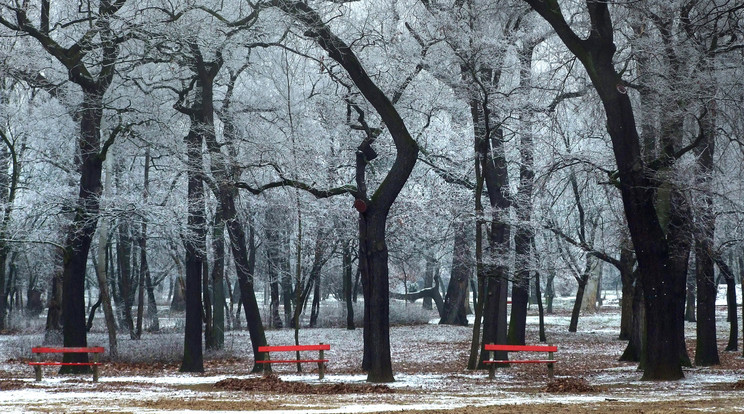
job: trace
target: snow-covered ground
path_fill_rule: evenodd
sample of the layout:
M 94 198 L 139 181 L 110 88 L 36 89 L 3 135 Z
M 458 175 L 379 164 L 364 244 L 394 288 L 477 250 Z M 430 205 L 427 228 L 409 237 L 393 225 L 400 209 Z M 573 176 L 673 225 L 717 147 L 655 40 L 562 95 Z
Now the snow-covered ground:
M 486 373 L 465 370 L 472 333 L 471 327 L 440 326 L 435 323 L 411 326 L 394 326 L 391 330 L 392 356 L 396 382 L 389 385 L 396 392 L 387 394 L 311 395 L 224 391 L 211 387 L 224 378 L 256 378 L 250 372 L 252 359 L 249 336 L 245 331 L 227 332 L 226 349 L 219 355 L 207 354 L 207 359 L 231 358 L 217 368 L 207 367 L 205 374 L 181 374 L 170 364 L 141 374 L 112 372 L 104 365 L 99 383 L 93 383 L 89 376 L 70 377 L 57 375 L 52 368 L 45 369 L 45 377 L 40 383 L 34 382 L 32 369 L 18 359 L 28 357 L 30 347 L 41 342 L 41 332 L 0 337 L 0 366 L 3 382 L 12 379 L 23 382 L 20 388 L 0 391 L 0 412 L 159 412 L 168 411 L 332 413 L 454 409 L 464 407 L 561 404 L 579 407 L 611 401 L 639 403 L 673 401 L 701 401 L 700 410 L 710 411 L 711 399 L 726 399 L 719 412 L 744 411 L 744 399 L 737 395 L 743 391 L 723 391 L 725 387 L 743 378 L 741 353 L 721 353 L 725 363 L 721 367 L 687 369 L 683 381 L 644 383 L 634 364 L 616 362 L 626 343 L 616 340 L 619 328 L 619 312 L 616 299 L 607 294 L 605 309 L 600 312 L 581 316 L 577 334 L 568 334 L 570 298 L 559 298 L 554 305 L 559 312 L 545 317 L 548 341 L 559 345 L 557 378 L 583 378 L 591 385 L 600 387 L 600 392 L 564 394 L 542 392 L 547 382 L 544 366 L 516 367 L 498 371 L 495 380 L 489 381 Z M 321 381 L 314 372 L 295 374 L 292 366 L 277 367 L 278 374 L 283 381 L 300 381 L 312 384 L 364 384 L 366 377 L 360 370 L 362 351 L 362 329 L 317 328 L 300 330 L 300 343 L 329 343 L 332 350 L 325 353 L 330 362 L 325 379 Z M 181 351 L 182 333 L 147 334 L 141 341 L 133 341 L 120 334 L 120 352 L 127 360 L 157 363 L 176 361 Z M 270 344 L 294 343 L 293 330 L 269 330 L 266 336 Z M 537 317 L 534 306 L 528 318 L 528 342 L 537 342 Z M 720 342 L 724 344 L 729 332 L 724 311 L 721 307 L 718 328 Z M 106 344 L 106 337 L 101 331 L 90 335 L 89 343 Z M 687 338 L 694 339 L 695 325 L 687 323 Z M 725 305 L 725 293 L 718 297 L 721 305 Z

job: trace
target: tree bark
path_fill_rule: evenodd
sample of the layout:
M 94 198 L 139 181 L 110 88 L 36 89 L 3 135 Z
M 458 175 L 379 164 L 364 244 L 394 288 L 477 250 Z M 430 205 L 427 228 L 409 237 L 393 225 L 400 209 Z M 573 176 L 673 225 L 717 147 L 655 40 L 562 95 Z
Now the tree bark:
M 469 238 L 466 229 L 466 223 L 462 222 L 457 222 L 454 227 L 455 232 L 451 272 L 443 307 L 442 314 L 439 324 L 467 326 L 468 324 L 466 309 L 466 303 L 468 300 L 468 285 L 472 274 L 471 255 L 468 242 Z
M 222 350 L 224 346 L 225 316 L 225 305 L 226 307 L 224 284 L 225 260 L 224 233 L 224 225 L 221 212 L 218 212 L 215 216 L 215 222 L 212 228 L 213 233 L 212 240 L 214 263 L 212 268 L 211 283 L 213 295 L 213 311 L 210 340 L 206 344 L 206 349 Z
M 240 220 L 237 212 L 235 200 L 238 195 L 238 190 L 235 184 L 235 168 L 226 161 L 226 156 L 222 152 L 215 136 L 209 135 L 206 140 L 211 159 L 211 170 L 217 182 L 216 194 L 220 207 L 222 217 L 228 232 L 237 279 L 236 287 L 240 292 L 236 316 L 236 328 L 240 325 L 239 312 L 242 304 L 250 337 L 254 361 L 263 359 L 263 353 L 258 352 L 258 347 L 267 345 L 264 328 L 254 290 L 254 277 L 256 258 L 256 250 L 255 235 L 253 227 L 249 225 L 249 234 L 246 238 L 245 225 Z M 223 113 L 223 120 L 226 139 L 232 141 L 235 128 L 229 114 Z M 269 364 L 254 364 L 252 372 L 271 371 Z M 223 112 L 226 112 L 228 104 L 223 104 Z
M 85 273 L 89 251 L 96 226 L 102 187 L 101 180 L 103 156 L 99 155 L 100 143 L 100 132 L 103 102 L 102 89 L 92 91 L 84 91 L 81 119 L 81 132 L 79 143 L 81 158 L 81 170 L 80 188 L 75 216 L 69 228 L 65 243 L 63 262 L 62 291 L 62 312 L 63 342 L 65 347 L 87 347 L 87 335 L 85 319 Z M 64 355 L 63 362 L 88 362 L 88 353 L 77 354 L 69 353 Z M 91 367 L 73 365 L 60 367 L 60 373 L 72 373 L 89 372 Z
M 632 249 L 628 245 L 630 240 L 626 240 L 621 248 L 620 257 L 620 274 L 622 286 L 621 317 L 621 324 L 619 338 L 621 340 L 630 340 L 633 328 L 633 316 L 634 284 L 635 280 L 633 271 L 634 257 Z
M 306 4 L 299 1 L 278 1 L 273 4 L 309 28 L 305 34 L 315 40 L 330 56 L 344 68 L 360 92 L 375 109 L 392 136 L 396 150 L 395 159 L 389 171 L 371 198 L 367 197 L 364 170 L 369 159 L 364 158 L 372 148 L 369 133 L 357 154 L 357 178 L 360 248 L 359 263 L 365 300 L 365 318 L 363 368 L 368 370 L 368 382 L 390 382 L 394 380 L 390 355 L 388 254 L 385 236 L 385 227 L 390 208 L 405 184 L 412 171 L 418 157 L 418 146 L 411 136 L 394 105 L 367 74 L 351 48 L 333 33 L 318 13 Z
M 290 301 L 290 312 L 292 299 L 291 288 L 291 277 L 289 273 L 289 256 L 290 252 L 289 235 L 289 222 L 288 211 L 282 206 L 277 204 L 266 210 L 266 226 L 265 231 L 267 262 L 267 274 L 270 285 L 270 326 L 276 328 L 283 328 L 284 324 L 279 311 L 280 303 L 280 286 L 282 287 L 286 314 L 286 300 Z M 287 326 L 291 326 L 291 315 L 287 321 Z M 289 293 L 285 287 L 288 282 L 290 286 Z
M 681 367 L 680 351 L 684 346 L 683 322 L 685 273 L 681 272 L 683 266 L 675 261 L 673 255 L 683 249 L 670 245 L 666 228 L 660 220 L 656 205 L 658 183 L 651 179 L 641 157 L 640 140 L 631 103 L 620 75 L 615 69 L 613 59 L 616 49 L 613 38 L 614 32 L 608 4 L 588 1 L 587 8 L 591 24 L 588 39 L 582 39 L 571 29 L 564 17 L 556 0 L 525 0 L 553 27 L 565 45 L 583 64 L 603 104 L 607 119 L 607 128 L 612 141 L 623 204 L 644 288 L 646 312 L 646 339 L 644 372 L 642 380 L 676 380 L 684 377 Z M 682 213 L 671 211 L 669 221 L 680 226 L 687 221 Z
M 696 241 L 695 245 L 697 301 L 697 323 L 696 327 L 697 339 L 695 358 L 695 365 L 700 366 L 720 365 L 720 360 L 717 345 L 715 305 L 717 293 L 717 284 L 715 280 L 713 256 L 716 218 L 712 199 L 715 140 L 716 133 L 715 122 L 716 111 L 715 101 L 711 101 L 704 109 L 699 133 L 703 135 L 703 145 L 696 148 L 695 152 L 698 161 L 696 178 L 697 186 L 701 190 L 699 216 L 696 221 Z M 716 95 L 714 86 L 710 92 L 712 97 Z
M 570 323 L 568 331 L 573 333 L 577 332 L 577 328 L 579 316 L 581 310 L 581 306 L 583 299 L 589 276 L 588 271 L 585 271 L 580 277 L 577 281 L 578 283 L 577 291 L 571 315 Z
M 97 258 L 97 266 L 96 271 L 103 309 L 108 335 L 108 352 L 112 360 L 118 359 L 118 348 L 116 319 L 111 302 L 111 296 L 108 287 L 107 262 L 107 257 L 106 253 L 107 249 L 109 232 L 108 227 L 108 221 L 103 217 L 98 230 L 99 232 Z M 105 172 L 106 171 L 104 187 L 102 191 L 104 195 L 110 190 L 112 182 L 112 158 L 106 160 Z
M 515 258 L 515 271 L 512 292 L 512 307 L 508 338 L 509 344 L 525 344 L 525 339 L 527 308 L 529 301 L 530 271 L 532 266 L 531 261 L 531 243 L 534 233 L 531 225 L 531 221 L 533 204 L 532 199 L 534 183 L 534 150 L 532 128 L 533 119 L 531 107 L 526 106 L 520 115 L 520 140 L 519 144 L 520 158 L 520 179 L 514 204 L 518 223 L 515 230 L 514 240 Z M 532 58 L 537 42 L 525 42 L 519 54 L 520 68 L 520 83 L 526 102 L 530 102 L 529 98 L 532 87 Z
M 134 300 L 134 293 L 137 287 L 132 285 L 134 280 L 132 265 L 132 239 L 130 235 L 130 230 L 129 223 L 127 218 L 121 218 L 118 225 L 117 232 L 117 242 L 116 246 L 119 282 L 120 291 L 122 296 L 123 302 L 122 317 L 121 326 L 126 327 L 131 339 L 135 339 L 134 325 L 131 311 Z
M 344 299 L 346 306 L 346 326 L 347 330 L 355 330 L 354 315 L 354 311 L 352 297 L 352 263 L 351 250 L 348 242 L 344 242 L 342 249 L 342 258 L 343 270 L 342 268 L 343 290 Z
M 425 289 L 434 286 L 434 269 L 437 265 L 436 260 L 432 257 L 426 254 L 425 259 L 424 284 L 423 288 Z M 424 309 L 429 310 L 433 309 L 432 305 L 432 301 L 431 297 L 424 297 L 422 305 Z

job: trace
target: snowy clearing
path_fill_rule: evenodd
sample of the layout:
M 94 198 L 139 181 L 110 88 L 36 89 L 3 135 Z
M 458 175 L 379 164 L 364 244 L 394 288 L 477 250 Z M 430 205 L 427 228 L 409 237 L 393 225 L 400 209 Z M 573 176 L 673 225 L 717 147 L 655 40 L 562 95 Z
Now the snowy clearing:
M 719 334 L 722 365 L 717 367 L 698 367 L 685 370 L 686 379 L 675 382 L 641 382 L 635 364 L 616 362 L 626 343 L 616 339 L 619 323 L 619 311 L 616 306 L 608 306 L 598 313 L 581 316 L 578 334 L 568 334 L 568 315 L 564 306 L 557 306 L 558 313 L 545 318 L 549 342 L 559 345 L 556 379 L 585 380 L 596 392 L 547 392 L 547 371 L 544 365 L 523 365 L 497 370 L 496 379 L 489 382 L 486 372 L 465 370 L 472 331 L 470 327 L 441 326 L 434 324 L 392 327 L 391 336 L 396 383 L 388 384 L 391 392 L 350 392 L 309 394 L 281 391 L 230 391 L 214 387 L 217 382 L 227 379 L 244 380 L 262 378 L 249 372 L 252 367 L 249 336 L 246 331 L 228 332 L 225 352 L 208 354 L 204 374 L 181 374 L 177 372 L 181 337 L 179 332 L 152 334 L 139 342 L 120 337 L 122 354 L 145 363 L 105 363 L 99 383 L 93 383 L 90 376 L 58 376 L 55 368 L 44 368 L 44 380 L 35 383 L 32 369 L 25 363 L 30 357 L 29 347 L 41 341 L 41 333 L 0 337 L 1 376 L 0 411 L 24 413 L 72 412 L 145 413 L 164 412 L 206 412 L 339 413 L 390 412 L 403 410 L 469 412 L 640 412 L 731 412 L 744 411 L 744 392 L 734 384 L 744 378 L 744 361 L 738 352 L 723 352 L 728 333 L 724 309 L 720 307 Z M 274 368 L 282 383 L 300 382 L 319 387 L 364 385 L 366 377 L 361 371 L 362 329 L 351 331 L 336 328 L 301 329 L 301 343 L 330 343 L 332 349 L 325 354 L 330 360 L 325 379 L 319 381 L 311 363 L 304 366 L 306 373 L 295 373 L 293 364 Z M 289 344 L 293 342 L 293 330 L 267 331 L 269 344 Z M 537 318 L 532 308 L 529 321 L 528 342 L 537 342 Z M 688 351 L 694 356 L 694 324 L 687 324 Z M 89 344 L 105 344 L 104 333 L 91 333 Z

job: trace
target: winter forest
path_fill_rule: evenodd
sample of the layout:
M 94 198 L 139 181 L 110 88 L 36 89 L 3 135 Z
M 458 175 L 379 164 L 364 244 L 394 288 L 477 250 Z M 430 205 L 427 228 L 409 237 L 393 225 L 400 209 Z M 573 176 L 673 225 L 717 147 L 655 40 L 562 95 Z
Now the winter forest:
M 204 372 L 204 352 L 222 349 L 228 332 L 247 329 L 255 361 L 270 329 L 304 330 L 316 327 L 363 330 L 362 367 L 370 383 L 394 382 L 396 368 L 391 359 L 390 326 L 422 306 L 436 312 L 439 324 L 470 327 L 468 369 L 483 368 L 484 344 L 526 344 L 527 310 L 551 315 L 555 298 L 574 297 L 567 331 L 576 332 L 584 312 L 600 307 L 604 291 L 618 292 L 623 360 L 637 362 L 644 380 L 682 380 L 684 367 L 720 365 L 718 340 L 728 336 L 728 350 L 738 350 L 737 294 L 744 286 L 744 2 L 740 0 L 451 0 L 74 0 L 2 0 L 0 12 L 0 333 L 11 336 L 25 329 L 40 329 L 46 344 L 86 347 L 92 324 L 101 325 L 107 353 L 116 361 L 121 340 L 159 335 L 163 314 L 180 316 L 175 326 L 182 338 L 181 372 Z M 728 330 L 716 328 L 716 300 L 720 285 L 727 295 Z M 694 353 L 685 346 L 685 322 L 695 324 Z M 65 354 L 65 361 L 88 362 L 87 354 Z M 61 370 L 80 371 L 90 367 L 65 365 Z M 255 363 L 254 373 L 272 368 Z

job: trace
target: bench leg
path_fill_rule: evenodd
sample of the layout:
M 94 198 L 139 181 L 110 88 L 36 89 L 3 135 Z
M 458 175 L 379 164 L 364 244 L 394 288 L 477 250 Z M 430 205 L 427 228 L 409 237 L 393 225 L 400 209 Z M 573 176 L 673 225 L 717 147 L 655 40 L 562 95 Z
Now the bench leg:
M 37 365 L 35 365 L 34 368 L 35 373 L 35 377 L 36 381 L 41 381 L 42 377 L 42 373 L 41 366 Z
M 489 367 L 489 380 L 493 380 L 495 377 L 495 364 L 490 362 Z M 489 351 L 489 360 L 494 360 L 495 354 L 494 356 L 494 351 Z
M 98 382 L 99 376 L 99 365 L 97 365 L 98 361 L 98 354 L 94 352 L 93 357 L 93 363 L 94 361 L 93 370 L 93 382 Z
M 553 379 L 554 377 L 554 365 L 553 363 L 549 363 L 547 364 L 548 368 L 548 375 L 549 379 Z M 548 354 L 548 358 L 549 360 L 553 360 L 554 359 L 553 354 L 553 352 L 549 352 Z M 552 344 L 549 345 L 552 346 Z

